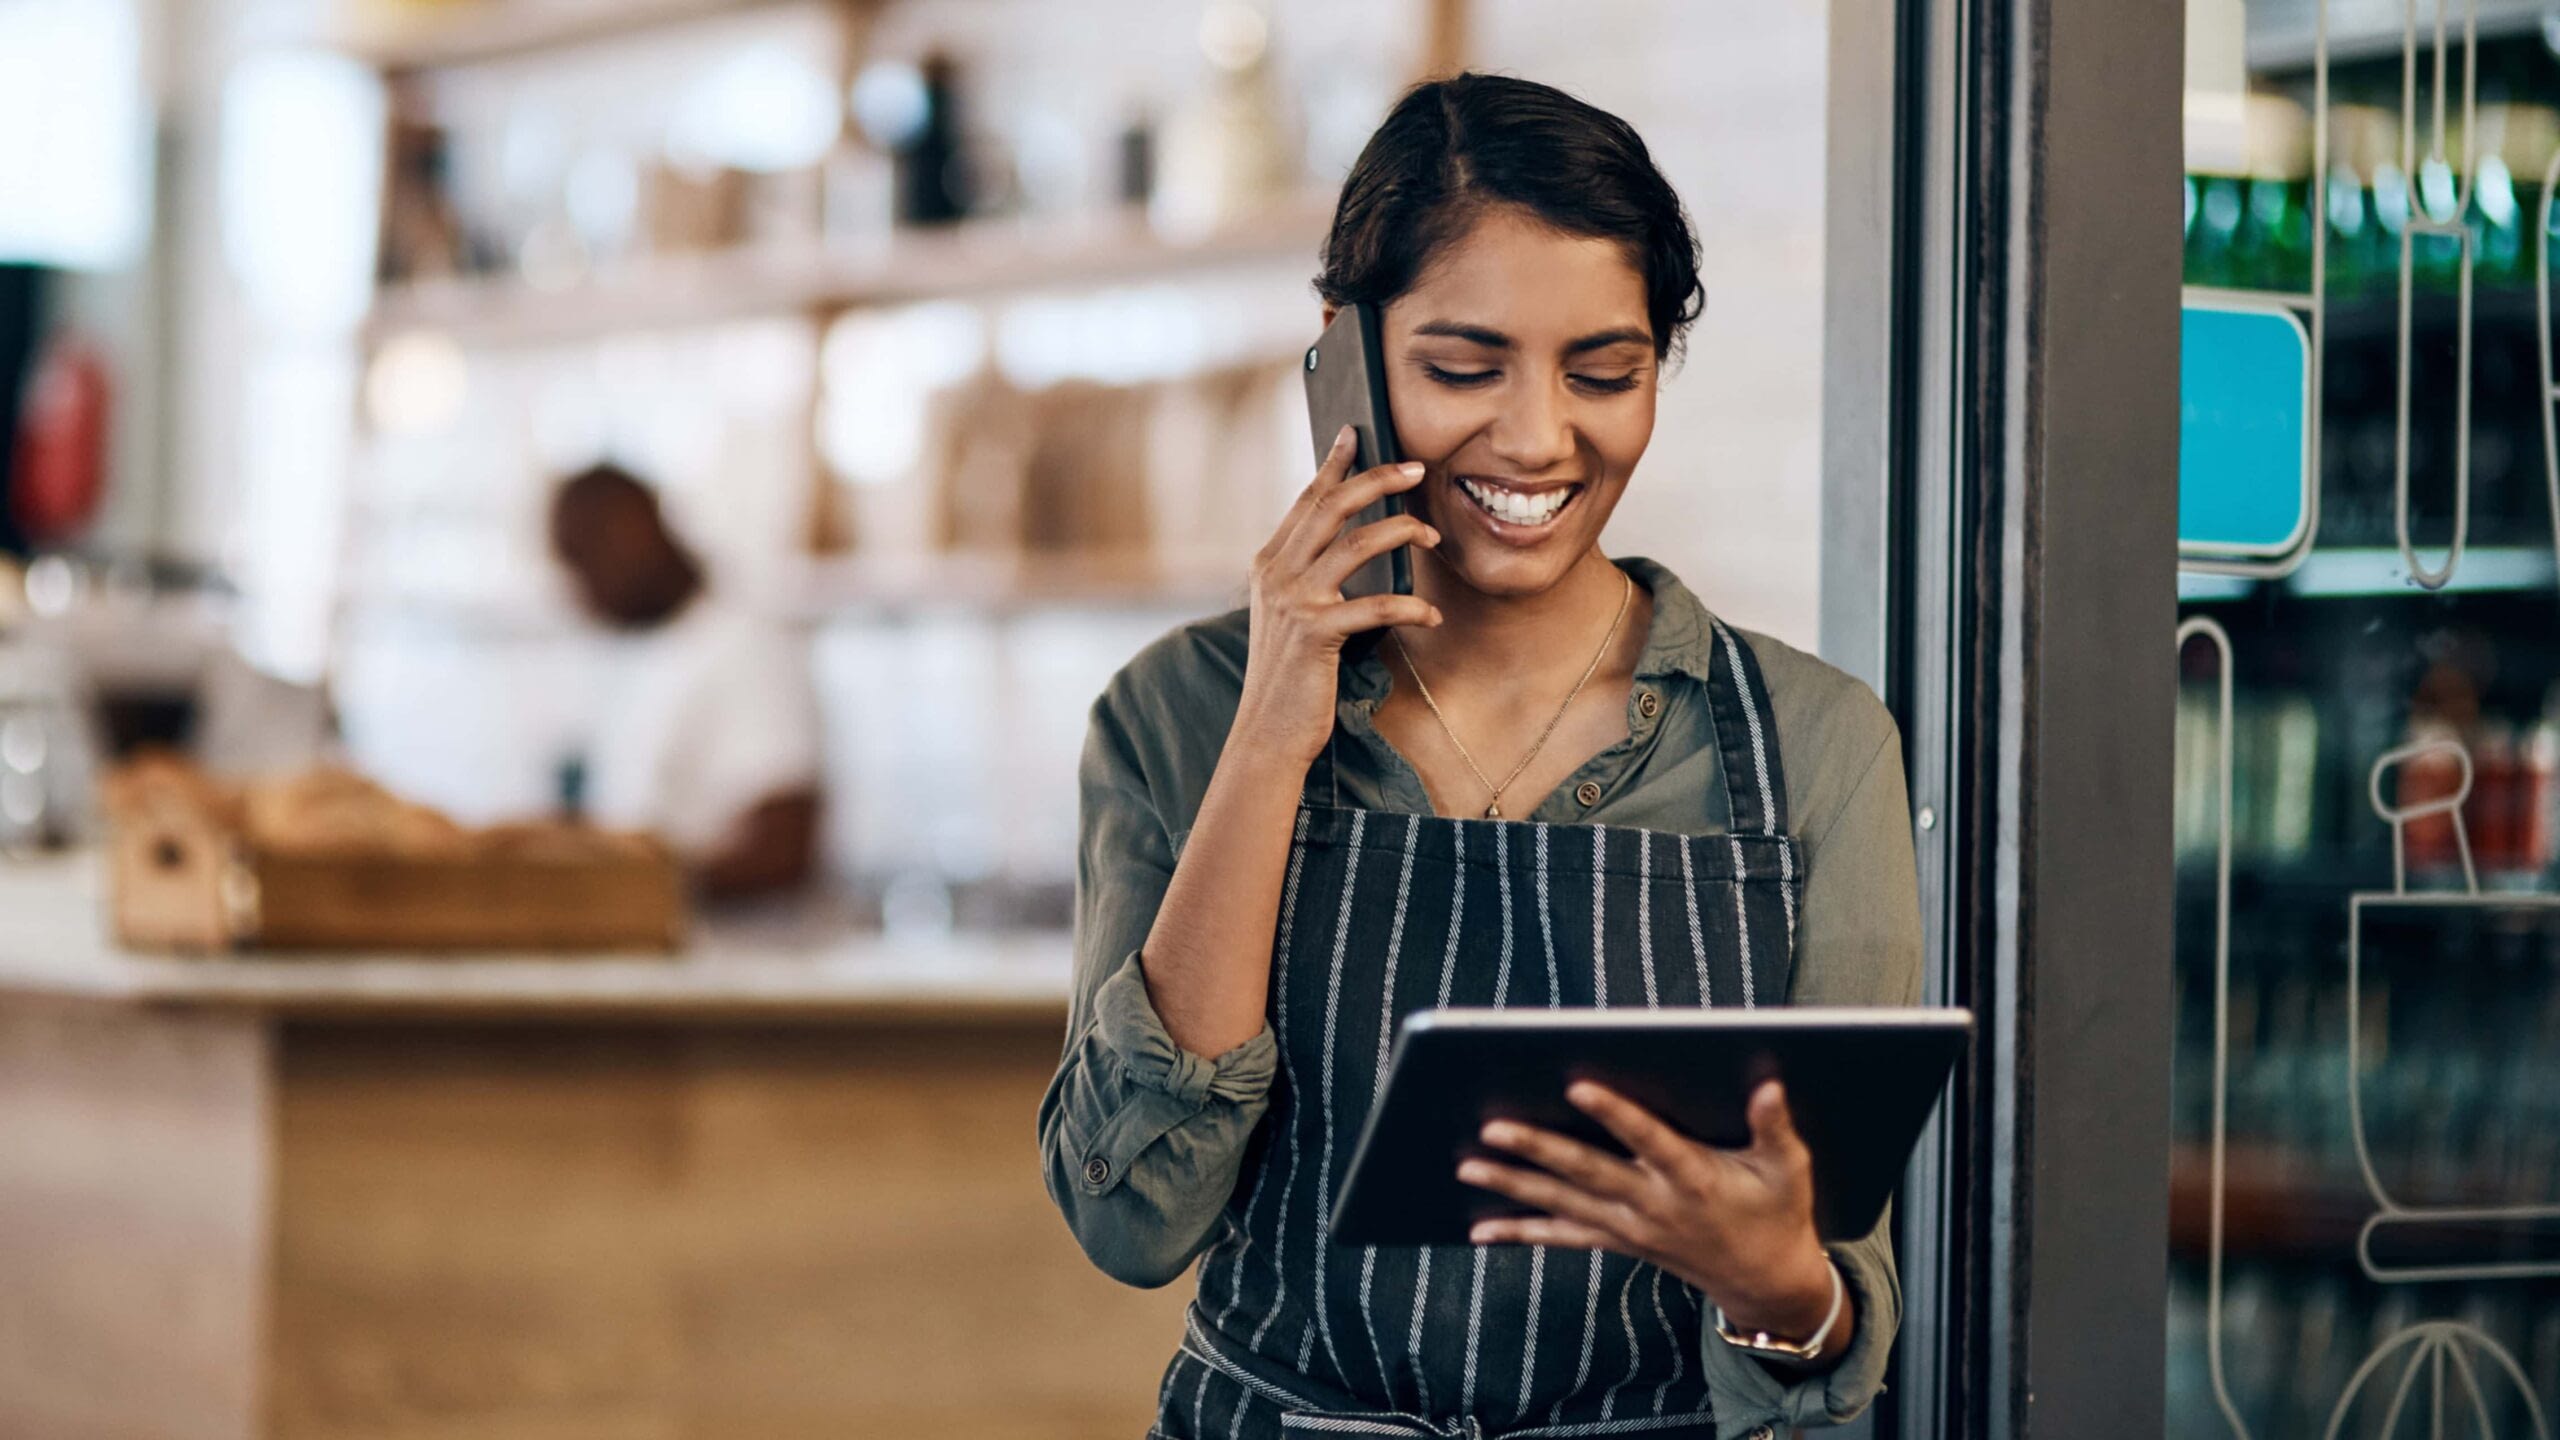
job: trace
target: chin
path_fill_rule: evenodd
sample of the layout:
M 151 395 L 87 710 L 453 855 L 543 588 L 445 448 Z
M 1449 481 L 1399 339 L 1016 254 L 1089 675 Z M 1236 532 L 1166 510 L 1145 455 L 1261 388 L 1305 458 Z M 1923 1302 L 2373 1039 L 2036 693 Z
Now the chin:
M 1466 548 L 1447 548 L 1434 553 L 1441 567 L 1456 580 L 1483 594 L 1508 598 L 1538 595 L 1557 585 L 1572 568 L 1587 546 L 1568 554 L 1527 554 L 1506 550 L 1485 554 Z

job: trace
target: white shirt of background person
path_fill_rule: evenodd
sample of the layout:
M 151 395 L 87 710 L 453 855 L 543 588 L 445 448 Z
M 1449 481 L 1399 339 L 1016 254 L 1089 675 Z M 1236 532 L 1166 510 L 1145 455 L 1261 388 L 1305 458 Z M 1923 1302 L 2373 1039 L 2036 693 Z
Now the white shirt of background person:
M 708 588 L 659 629 L 618 639 L 623 683 L 604 687 L 609 707 L 600 717 L 586 773 L 586 813 L 602 826 L 656 831 L 686 860 L 698 859 L 718 850 L 740 818 L 769 796 L 818 787 L 823 762 L 820 717 L 806 633 L 760 615 Z

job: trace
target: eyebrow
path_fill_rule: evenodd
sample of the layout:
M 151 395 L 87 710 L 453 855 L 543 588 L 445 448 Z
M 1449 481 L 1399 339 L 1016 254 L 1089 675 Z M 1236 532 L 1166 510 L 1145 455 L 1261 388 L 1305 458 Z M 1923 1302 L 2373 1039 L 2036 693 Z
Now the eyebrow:
M 1489 327 L 1448 320 L 1434 320 L 1421 323 L 1416 328 L 1416 335 L 1439 336 L 1459 339 L 1494 349 L 1509 350 L 1516 346 L 1511 336 Z M 1625 343 L 1651 344 L 1651 337 L 1645 330 L 1633 327 L 1620 327 L 1587 335 L 1568 342 L 1564 347 L 1564 353 L 1571 355 Z

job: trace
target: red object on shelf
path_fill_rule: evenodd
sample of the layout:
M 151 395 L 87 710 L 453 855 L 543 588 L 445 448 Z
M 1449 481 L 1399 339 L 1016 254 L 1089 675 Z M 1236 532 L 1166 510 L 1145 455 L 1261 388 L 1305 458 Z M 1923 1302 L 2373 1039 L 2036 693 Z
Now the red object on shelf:
M 16 439 L 9 499 L 12 517 L 28 539 L 41 546 L 65 541 L 95 517 L 104 496 L 113 381 L 103 354 L 91 343 L 68 335 L 52 342 L 30 381 Z
M 2429 802 L 2448 799 L 2461 789 L 2462 759 L 2451 750 L 2432 750 L 2411 757 L 2398 767 L 2394 803 L 2404 811 Z M 2459 857 L 2453 812 L 2437 811 L 2407 820 L 2404 829 L 2405 863 L 2413 872 L 2458 868 Z M 2452 738 L 2450 732 L 2435 726 L 2415 726 L 2412 732 L 2412 740 Z M 2471 838 L 2476 850 L 2478 836 Z M 2475 773 L 2474 792 L 2479 789 Z
M 2504 873 L 2516 867 L 2518 850 L 2518 790 L 2521 777 L 2515 747 L 2506 727 L 2484 720 L 2472 743 L 2474 782 L 2463 812 L 2477 870 L 2485 874 Z
M 2517 867 L 2538 874 L 2549 870 L 2560 856 L 2560 795 L 2560 724 L 2548 711 L 2522 747 L 2518 766 Z

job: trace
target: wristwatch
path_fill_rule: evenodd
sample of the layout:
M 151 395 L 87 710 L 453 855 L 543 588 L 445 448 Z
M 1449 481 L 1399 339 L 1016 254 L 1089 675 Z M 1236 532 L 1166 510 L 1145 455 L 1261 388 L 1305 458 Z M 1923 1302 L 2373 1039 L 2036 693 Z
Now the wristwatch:
M 1838 1321 L 1845 1302 L 1845 1282 L 1837 1264 L 1826 1255 L 1826 1263 L 1831 1273 L 1832 1295 L 1830 1307 L 1822 1323 L 1808 1338 L 1799 1342 L 1775 1337 L 1766 1331 L 1744 1332 L 1735 1330 L 1719 1306 L 1714 1309 L 1715 1333 L 1726 1343 L 1742 1351 L 1761 1357 L 1803 1362 L 1818 1358 Z

